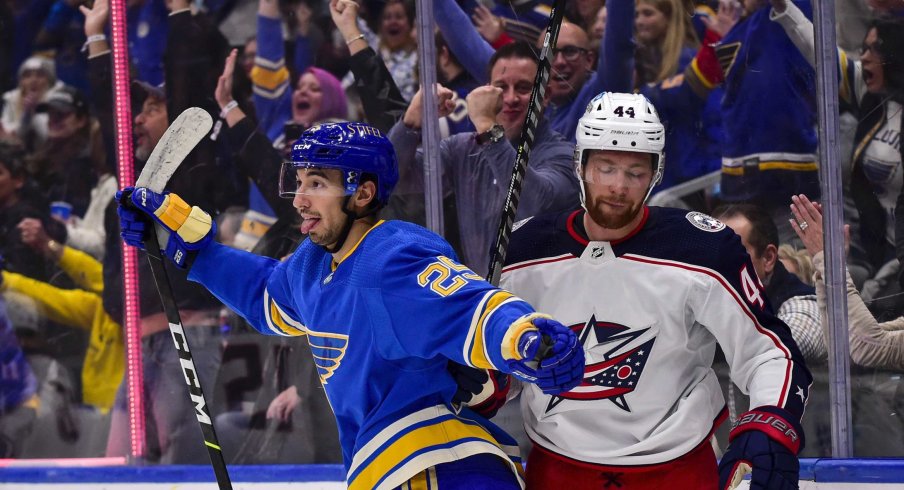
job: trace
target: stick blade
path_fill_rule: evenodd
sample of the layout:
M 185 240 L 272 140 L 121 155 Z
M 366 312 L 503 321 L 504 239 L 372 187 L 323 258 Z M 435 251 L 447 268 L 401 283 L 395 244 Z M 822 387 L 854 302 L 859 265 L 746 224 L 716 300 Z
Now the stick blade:
M 211 116 L 204 110 L 197 107 L 191 107 L 182 112 L 167 129 L 163 136 L 153 150 L 135 184 L 136 187 L 146 187 L 155 192 L 162 192 L 167 183 L 183 161 L 194 148 L 209 132 L 213 124 Z

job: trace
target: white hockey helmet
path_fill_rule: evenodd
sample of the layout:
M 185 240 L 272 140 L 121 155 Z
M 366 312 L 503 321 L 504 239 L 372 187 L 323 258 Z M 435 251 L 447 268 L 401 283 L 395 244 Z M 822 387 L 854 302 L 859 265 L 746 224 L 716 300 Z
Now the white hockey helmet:
M 583 166 L 587 150 L 607 150 L 646 153 L 651 154 L 654 174 L 643 202 L 649 198 L 653 187 L 661 181 L 664 165 L 664 130 L 655 107 L 645 96 L 638 94 L 603 92 L 595 97 L 588 105 L 584 114 L 579 121 L 576 129 L 575 170 L 579 180 L 583 181 Z M 580 186 L 582 206 L 586 206 L 584 184 Z

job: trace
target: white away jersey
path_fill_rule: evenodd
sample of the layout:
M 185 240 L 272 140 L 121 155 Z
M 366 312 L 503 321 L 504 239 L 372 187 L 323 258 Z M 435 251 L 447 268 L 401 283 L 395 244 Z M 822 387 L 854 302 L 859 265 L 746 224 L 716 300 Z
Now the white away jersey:
M 664 463 L 684 455 L 700 444 L 725 417 L 725 404 L 712 365 L 717 343 L 721 344 L 731 369 L 733 381 L 751 398 L 751 408 L 767 405 L 778 406 L 798 417 L 802 416 L 811 378 L 787 326 L 774 316 L 740 239 L 720 222 L 704 214 L 669 208 L 645 208 L 642 224 L 626 238 L 615 242 L 588 242 L 582 226 L 583 210 L 532 219 L 515 230 L 500 285 L 572 328 L 583 343 L 587 361 L 583 384 L 560 396 L 548 396 L 529 384 L 522 393 L 522 409 L 528 435 L 538 446 L 566 458 L 592 464 L 641 466 Z

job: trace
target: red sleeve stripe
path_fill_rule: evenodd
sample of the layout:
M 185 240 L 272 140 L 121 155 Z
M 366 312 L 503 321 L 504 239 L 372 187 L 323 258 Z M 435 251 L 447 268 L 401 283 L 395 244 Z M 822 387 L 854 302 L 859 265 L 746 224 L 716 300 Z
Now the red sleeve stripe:
M 758 331 L 772 340 L 785 356 L 788 361 L 781 391 L 781 396 L 777 406 L 784 407 L 787 400 L 788 392 L 790 385 L 792 367 L 793 365 L 790 352 L 787 348 L 775 334 L 761 325 L 755 316 L 731 285 L 723 276 L 714 270 L 700 267 L 695 267 L 685 263 L 653 259 L 646 257 L 630 254 L 623 254 L 620 258 L 649 264 L 674 267 L 705 274 L 710 276 L 717 280 L 731 295 L 739 305 L 744 313 L 749 317 Z
M 550 258 L 537 259 L 513 264 L 505 268 L 503 268 L 502 273 L 506 273 L 515 270 L 523 268 L 530 267 L 547 263 L 559 262 L 560 261 L 578 258 L 571 254 L 564 254 L 562 255 Z

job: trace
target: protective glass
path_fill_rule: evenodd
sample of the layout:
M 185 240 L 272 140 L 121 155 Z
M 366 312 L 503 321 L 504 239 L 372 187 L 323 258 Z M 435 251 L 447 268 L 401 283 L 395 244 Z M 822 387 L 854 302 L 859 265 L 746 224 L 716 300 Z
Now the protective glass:
M 320 165 L 313 167 L 300 166 L 294 162 L 284 162 L 280 171 L 279 193 L 280 197 L 291 198 L 298 194 L 315 197 L 339 197 L 353 193 L 357 187 L 358 180 L 356 172 L 347 172 L 340 168 Z

